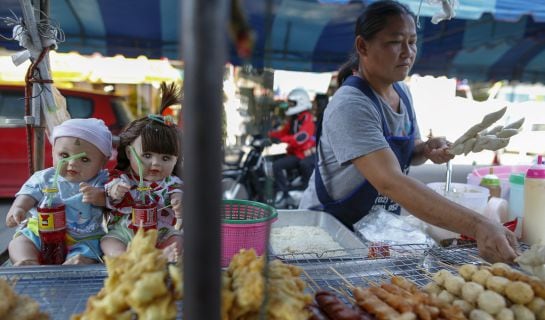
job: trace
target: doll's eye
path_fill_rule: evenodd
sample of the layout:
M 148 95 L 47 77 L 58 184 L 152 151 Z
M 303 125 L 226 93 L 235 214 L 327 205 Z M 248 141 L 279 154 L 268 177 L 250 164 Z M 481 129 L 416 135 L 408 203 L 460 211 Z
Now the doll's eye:
M 145 153 L 144 155 L 143 153 L 143 157 L 147 159 L 149 159 L 153 156 L 149 153 Z
M 81 161 L 85 163 L 90 162 L 90 159 L 87 157 L 83 157 L 82 156 Z
M 171 157 L 169 156 L 163 156 L 163 161 L 166 161 L 167 162 L 171 160 Z
M 66 153 L 61 153 L 59 154 L 61 158 L 66 158 L 70 156 Z

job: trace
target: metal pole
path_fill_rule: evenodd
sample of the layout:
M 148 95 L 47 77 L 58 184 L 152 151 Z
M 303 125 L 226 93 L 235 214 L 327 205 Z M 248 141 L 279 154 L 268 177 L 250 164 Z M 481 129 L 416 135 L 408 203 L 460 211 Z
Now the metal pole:
M 184 176 L 185 183 L 184 200 L 184 223 L 185 235 L 184 258 L 184 319 L 220 319 L 220 300 L 221 278 L 220 256 L 221 240 L 220 232 L 221 176 L 221 113 L 223 92 L 222 87 L 226 50 L 225 29 L 227 25 L 227 2 L 223 0 L 183 0 L 182 5 L 182 55 L 184 62 Z

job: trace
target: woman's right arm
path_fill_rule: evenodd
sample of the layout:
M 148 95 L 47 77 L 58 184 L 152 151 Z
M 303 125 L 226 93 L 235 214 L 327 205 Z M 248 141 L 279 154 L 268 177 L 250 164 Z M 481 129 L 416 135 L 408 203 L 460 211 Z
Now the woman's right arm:
M 419 181 L 402 173 L 396 157 L 389 148 L 384 148 L 353 160 L 352 162 L 363 176 L 376 188 L 379 193 L 388 197 L 403 207 L 417 217 L 429 223 L 458 233 L 467 235 L 476 239 L 478 247 L 482 256 L 489 261 L 512 261 L 516 256 L 515 248 L 517 243 L 515 235 L 500 225 L 475 212 L 449 200 L 427 187 Z

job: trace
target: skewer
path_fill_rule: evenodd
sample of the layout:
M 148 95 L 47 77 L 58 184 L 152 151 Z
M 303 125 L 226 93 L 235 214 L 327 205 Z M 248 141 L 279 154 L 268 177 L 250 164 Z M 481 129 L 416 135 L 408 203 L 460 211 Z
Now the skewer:
M 456 271 L 457 271 L 456 267 L 454 265 L 446 263 L 442 261 L 437 261 L 438 264 L 445 266 L 450 269 Z
M 355 303 L 355 299 L 348 295 L 347 294 L 346 292 L 342 292 L 339 290 L 330 285 L 329 284 L 329 288 L 338 294 L 346 298 L 349 302 L 353 304 Z
M 391 277 L 393 277 L 396 275 L 394 274 L 387 269 L 385 268 L 383 268 L 383 271 Z
M 343 276 L 332 266 L 328 267 L 345 282 L 348 288 L 352 289 L 355 287 Z
M 308 279 L 309 279 L 316 289 L 312 288 L 310 289 L 314 292 L 317 291 L 315 290 L 320 288 L 320 287 L 315 281 L 306 271 L 307 270 L 302 269 L 302 271 Z
M 430 280 L 433 280 L 432 273 L 427 270 L 420 267 L 417 268 L 424 273 L 424 277 L 425 277 Z

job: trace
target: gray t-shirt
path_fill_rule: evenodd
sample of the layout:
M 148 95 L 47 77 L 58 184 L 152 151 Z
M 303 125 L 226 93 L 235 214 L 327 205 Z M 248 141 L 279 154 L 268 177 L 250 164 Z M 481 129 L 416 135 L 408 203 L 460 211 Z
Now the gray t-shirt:
M 380 114 L 374 106 L 372 101 L 358 89 L 350 86 L 341 86 L 334 95 L 325 110 L 321 137 L 318 150 L 319 160 L 318 164 L 324 184 L 331 198 L 337 200 L 346 196 L 358 186 L 366 180 L 350 161 L 384 148 L 389 148 L 389 144 L 384 137 Z M 400 113 L 394 112 L 384 99 L 375 93 L 381 105 L 391 135 L 398 136 L 406 136 L 410 134 L 410 121 L 405 104 L 400 100 Z M 310 179 L 309 184 L 302 197 L 299 208 L 304 209 L 315 207 L 321 204 L 316 193 L 314 172 Z M 420 134 L 413 108 L 414 130 L 414 139 L 420 139 Z M 412 98 L 408 89 L 404 83 L 399 83 L 402 88 L 412 102 Z

